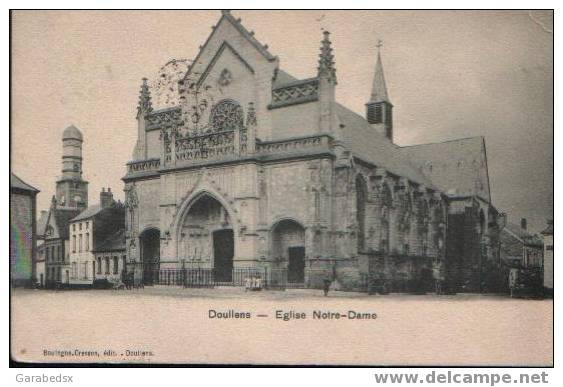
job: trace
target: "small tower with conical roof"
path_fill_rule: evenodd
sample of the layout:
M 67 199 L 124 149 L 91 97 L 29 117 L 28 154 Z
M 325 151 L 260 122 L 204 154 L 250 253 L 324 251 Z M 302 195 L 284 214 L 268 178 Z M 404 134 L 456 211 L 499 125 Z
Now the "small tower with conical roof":
M 377 45 L 378 52 L 370 100 L 366 105 L 366 119 L 377 131 L 383 134 L 393 142 L 393 127 L 392 110 L 393 106 L 389 98 L 387 91 L 383 69 L 380 50 L 382 46 L 381 39 Z
M 324 133 L 332 133 L 333 112 L 335 100 L 335 87 L 337 83 L 336 72 L 333 51 L 331 44 L 329 31 L 324 31 L 320 49 L 318 71 L 319 91 L 318 89 L 320 112 L 320 131 Z
M 82 152 L 83 136 L 80 130 L 72 125 L 63 130 L 62 142 L 63 146 L 62 163 L 62 173 L 61 177 L 56 184 L 56 198 L 57 206 L 73 208 L 86 208 L 88 204 L 88 182 L 82 179 L 82 171 Z

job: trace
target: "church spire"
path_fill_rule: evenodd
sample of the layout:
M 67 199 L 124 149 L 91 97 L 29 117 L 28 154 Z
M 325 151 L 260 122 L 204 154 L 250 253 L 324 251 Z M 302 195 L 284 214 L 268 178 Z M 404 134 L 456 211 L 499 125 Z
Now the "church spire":
M 149 87 L 147 83 L 148 79 L 143 77 L 143 82 L 141 88 L 139 97 L 138 110 L 138 117 L 142 113 L 146 114 L 150 113 L 153 109 L 152 110 L 152 105 L 150 91 Z
M 387 91 L 380 52 L 382 46 L 382 42 L 380 39 L 376 45 L 377 49 L 377 58 L 370 99 L 366 106 L 367 107 L 366 118 L 369 123 L 376 131 L 386 136 L 389 140 L 393 141 L 393 129 L 392 110 L 393 106 L 390 101 Z
M 329 37 L 330 34 L 329 31 L 324 31 L 323 34 L 324 36 L 321 45 L 319 58 L 318 75 L 320 77 L 325 77 L 336 83 L 336 71 L 334 59 L 333 51 Z
M 372 87 L 370 102 L 390 102 L 387 91 L 382 63 L 380 50 L 383 44 L 381 40 L 379 40 L 376 46 L 377 48 L 377 59 Z

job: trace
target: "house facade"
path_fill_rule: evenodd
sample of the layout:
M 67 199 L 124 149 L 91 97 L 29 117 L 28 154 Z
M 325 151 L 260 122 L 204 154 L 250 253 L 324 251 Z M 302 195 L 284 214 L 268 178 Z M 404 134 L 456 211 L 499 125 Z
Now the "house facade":
M 70 286 L 91 286 L 95 280 L 106 278 L 105 274 L 109 271 L 109 262 L 97 255 L 101 251 L 100 246 L 104 244 L 108 238 L 112 236 L 118 231 L 124 228 L 124 209 L 122 204 L 114 200 L 111 188 L 103 188 L 100 194 L 100 203 L 89 207 L 69 221 L 70 265 L 71 270 L 70 281 Z
M 501 244 L 500 252 L 502 261 L 506 263 L 506 265 L 511 267 L 530 268 L 541 269 L 543 262 L 543 256 L 544 246 L 541 238 L 530 233 L 527 228 L 527 223 L 526 219 L 521 219 L 520 225 L 518 225 L 508 222 L 502 230 L 500 238 Z
M 484 139 L 471 142 L 462 155 L 451 150 L 459 144 L 445 145 L 455 166 L 460 156 L 469 159 L 471 173 L 458 174 L 456 182 L 441 177 L 456 173 L 442 168 L 428 174 L 421 156 L 432 144 L 409 149 L 394 144 L 393 107 L 387 92 L 381 58 L 378 52 L 371 90 L 366 90 L 366 113 L 363 117 L 335 101 L 336 67 L 329 32 L 323 32 L 316 73 L 311 78 L 297 79 L 280 69 L 280 59 L 272 54 L 230 12 L 225 11 L 190 66 L 177 82 L 175 103 L 158 109 L 153 108 L 151 90 L 145 78 L 141 87 L 137 117 L 137 142 L 125 176 L 126 238 L 128 266 L 138 282 L 149 282 L 155 271 L 185 268 L 212 269 L 216 282 L 235 282 L 238 270 L 251 269 L 263 274 L 281 273 L 288 283 L 317 288 L 329 277 L 344 289 L 361 289 L 371 277 L 383 278 L 392 290 L 406 290 L 413 281 L 430 288 L 433 273 L 459 288 L 474 277 L 475 261 L 481 262 L 483 252 L 495 251 L 496 212 L 490 199 Z M 450 224 L 455 214 L 465 215 L 456 225 L 459 234 L 471 229 L 471 241 L 462 242 L 475 248 L 479 257 L 464 258 L 461 265 L 448 256 Z
M 119 283 L 123 282 L 123 271 L 125 270 L 127 262 L 126 258 L 125 237 L 125 229 L 121 228 L 107 238 L 98 245 L 93 252 L 96 265 L 96 279 L 104 279 L 113 283 Z

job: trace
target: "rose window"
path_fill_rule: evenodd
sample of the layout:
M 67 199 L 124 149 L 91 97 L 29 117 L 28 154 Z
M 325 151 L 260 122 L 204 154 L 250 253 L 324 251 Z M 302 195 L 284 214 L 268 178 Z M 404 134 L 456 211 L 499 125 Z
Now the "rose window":
M 216 104 L 210 114 L 210 126 L 213 131 L 226 131 L 239 129 L 243 127 L 243 109 L 237 102 L 230 100 L 223 100 Z

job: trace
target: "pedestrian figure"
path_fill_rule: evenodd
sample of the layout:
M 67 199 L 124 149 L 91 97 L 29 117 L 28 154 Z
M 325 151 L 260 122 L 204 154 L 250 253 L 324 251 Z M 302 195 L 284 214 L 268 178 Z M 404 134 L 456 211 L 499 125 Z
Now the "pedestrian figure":
M 256 276 L 256 290 L 260 291 L 262 288 L 262 280 L 260 276 Z
M 330 287 L 332 281 L 328 278 L 325 278 L 323 281 L 323 289 L 325 298 L 327 295 L 328 297 L 328 294 Z

